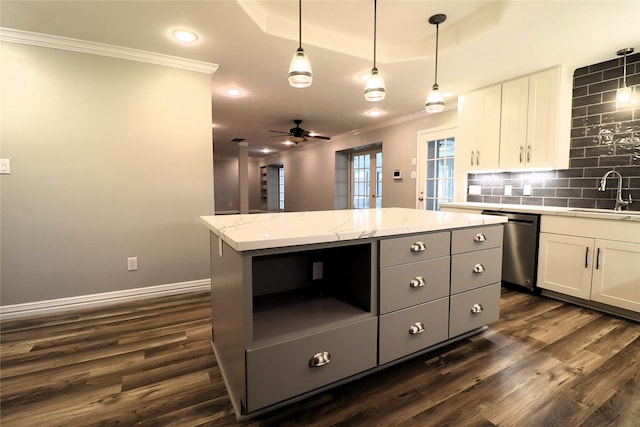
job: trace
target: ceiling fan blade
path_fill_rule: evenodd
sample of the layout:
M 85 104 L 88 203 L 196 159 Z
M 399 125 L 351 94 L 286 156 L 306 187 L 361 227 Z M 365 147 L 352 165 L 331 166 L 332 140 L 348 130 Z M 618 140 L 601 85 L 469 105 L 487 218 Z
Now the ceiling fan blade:
M 291 134 L 289 133 L 291 132 L 276 130 L 269 130 L 269 132 L 279 133 L 287 135 Z
M 327 136 L 317 135 L 308 135 L 308 136 L 313 138 L 326 140 L 330 140 L 331 138 Z

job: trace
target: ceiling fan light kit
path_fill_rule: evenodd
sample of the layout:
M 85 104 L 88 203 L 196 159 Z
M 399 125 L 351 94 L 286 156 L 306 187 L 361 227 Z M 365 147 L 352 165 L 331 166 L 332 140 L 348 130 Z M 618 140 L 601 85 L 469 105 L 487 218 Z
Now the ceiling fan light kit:
M 309 87 L 312 83 L 313 78 L 311 65 L 301 45 L 302 36 L 301 35 L 302 22 L 301 9 L 301 0 L 299 0 L 299 46 L 294 54 L 289 67 L 288 80 L 291 87 L 298 88 L 302 88 Z
M 386 90 L 384 81 L 376 66 L 376 47 L 377 25 L 377 0 L 374 0 L 374 21 L 373 54 L 373 66 L 365 87 L 364 96 L 367 101 L 373 102 L 382 101 L 386 95 Z
M 281 134 L 282 135 L 273 135 L 276 137 L 281 137 L 284 135 L 288 136 L 288 141 L 292 143 L 287 145 L 297 145 L 308 140 L 307 138 L 313 138 L 326 140 L 330 140 L 330 137 L 316 134 L 306 130 L 300 127 L 302 120 L 298 119 L 292 120 L 296 126 L 288 131 L 272 130 L 270 132 Z
M 431 92 L 427 97 L 425 105 L 425 110 L 430 113 L 438 113 L 443 111 L 445 107 L 444 99 L 442 95 L 439 91 L 439 87 L 437 83 L 438 57 L 439 28 L 439 24 L 443 23 L 447 18 L 445 14 L 437 14 L 429 17 L 429 23 L 436 26 L 436 38 L 435 61 L 435 77 Z

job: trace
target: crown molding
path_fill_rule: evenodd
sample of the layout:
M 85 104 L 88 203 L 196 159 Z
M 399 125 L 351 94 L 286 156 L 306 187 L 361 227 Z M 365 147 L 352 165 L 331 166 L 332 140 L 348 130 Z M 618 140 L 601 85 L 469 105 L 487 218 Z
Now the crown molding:
M 91 54 L 147 63 L 191 71 L 213 75 L 218 68 L 217 64 L 193 60 L 157 53 L 117 46 L 58 36 L 12 29 L 0 27 L 0 41 L 24 44 Z

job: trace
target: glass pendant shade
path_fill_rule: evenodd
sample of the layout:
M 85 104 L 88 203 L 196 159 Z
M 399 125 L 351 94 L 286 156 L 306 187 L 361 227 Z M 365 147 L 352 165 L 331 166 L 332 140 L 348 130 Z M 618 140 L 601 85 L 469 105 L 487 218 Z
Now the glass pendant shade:
M 620 106 L 625 106 L 630 104 L 632 97 L 632 93 L 631 89 L 627 87 L 624 87 L 617 90 L 616 101 L 619 107 Z
M 368 79 L 366 87 L 364 92 L 364 96 L 367 101 L 374 102 L 380 101 L 384 99 L 386 95 L 386 91 L 384 81 L 378 71 L 376 67 L 372 68 L 372 69 Z
M 288 78 L 290 86 L 297 88 L 304 88 L 310 86 L 312 82 L 312 70 L 311 65 L 303 49 L 300 46 L 294 54 L 290 64 Z
M 427 97 L 425 106 L 425 110 L 430 113 L 437 113 L 442 112 L 445 108 L 445 104 L 444 99 L 442 95 L 439 91 L 439 88 L 437 84 L 434 84 L 430 93 Z

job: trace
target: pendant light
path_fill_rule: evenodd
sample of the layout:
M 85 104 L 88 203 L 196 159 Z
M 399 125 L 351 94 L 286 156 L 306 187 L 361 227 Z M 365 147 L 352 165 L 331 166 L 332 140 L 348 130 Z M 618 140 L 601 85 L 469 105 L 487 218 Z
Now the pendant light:
M 618 56 L 624 55 L 623 68 L 623 87 L 617 90 L 616 99 L 616 104 L 618 109 L 622 108 L 626 108 L 637 105 L 638 101 L 635 97 L 635 90 L 627 86 L 626 75 L 627 61 L 626 63 L 627 55 L 633 53 L 634 49 L 632 48 L 625 48 L 619 50 L 616 52 Z
M 429 23 L 435 25 L 436 25 L 436 39 L 435 62 L 435 78 L 432 90 L 426 99 L 425 110 L 430 113 L 437 113 L 443 111 L 445 106 L 443 95 L 439 91 L 439 87 L 437 83 L 438 59 L 438 46 L 439 28 L 439 24 L 443 23 L 446 19 L 446 14 L 437 14 L 429 17 Z
M 290 86 L 297 88 L 304 88 L 310 86 L 312 82 L 312 72 L 311 65 L 301 45 L 302 36 L 301 35 L 302 20 L 301 11 L 301 0 L 299 0 L 299 46 L 292 59 L 289 68 L 288 79 Z
M 386 94 L 386 91 L 383 78 L 379 73 L 376 67 L 376 40 L 377 30 L 376 26 L 377 22 L 377 0 L 374 0 L 374 29 L 373 48 L 373 66 L 365 87 L 364 96 L 367 101 L 374 102 L 380 101 L 384 99 Z

